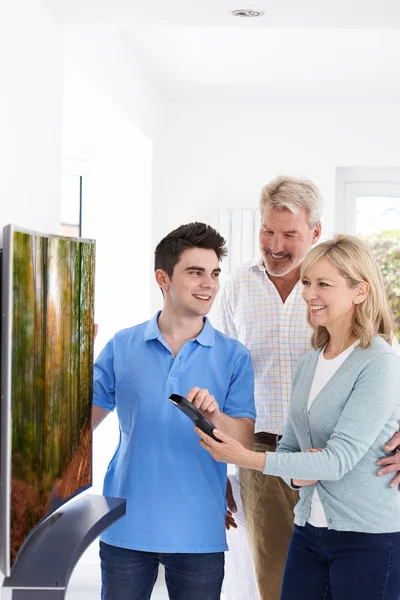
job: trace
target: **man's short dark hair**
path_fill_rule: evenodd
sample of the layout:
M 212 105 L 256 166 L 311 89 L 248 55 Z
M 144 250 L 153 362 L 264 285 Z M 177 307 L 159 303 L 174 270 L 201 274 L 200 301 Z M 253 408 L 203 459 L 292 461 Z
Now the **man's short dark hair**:
M 183 251 L 190 248 L 201 248 L 214 250 L 219 262 L 227 254 L 226 241 L 215 229 L 205 223 L 193 222 L 179 227 L 171 232 L 160 241 L 155 250 L 155 270 L 162 269 L 171 277 L 175 266 L 179 261 Z

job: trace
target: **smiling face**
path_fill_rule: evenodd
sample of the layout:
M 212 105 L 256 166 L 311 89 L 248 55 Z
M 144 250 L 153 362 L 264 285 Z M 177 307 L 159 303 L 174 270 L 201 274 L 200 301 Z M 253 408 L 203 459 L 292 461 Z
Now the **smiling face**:
M 211 308 L 219 288 L 219 279 L 220 269 L 218 259 L 214 249 L 190 248 L 182 252 L 178 262 L 175 266 L 171 278 L 162 269 L 156 270 L 156 279 L 164 293 L 164 301 L 177 316 L 186 317 L 197 317 L 206 315 Z
M 363 282 L 354 287 L 350 287 L 348 280 L 342 276 L 336 266 L 327 258 L 323 257 L 317 261 L 308 269 L 303 278 L 303 297 L 307 304 L 310 320 L 313 327 L 324 326 L 331 332 L 332 328 L 345 332 L 352 329 L 353 318 L 356 305 L 364 300 L 369 286 Z
M 321 229 L 319 222 L 310 230 L 308 219 L 308 212 L 303 208 L 297 215 L 287 209 L 275 210 L 266 205 L 263 212 L 260 231 L 260 247 L 267 273 L 275 277 L 283 277 L 298 268 L 306 255 L 319 238 Z

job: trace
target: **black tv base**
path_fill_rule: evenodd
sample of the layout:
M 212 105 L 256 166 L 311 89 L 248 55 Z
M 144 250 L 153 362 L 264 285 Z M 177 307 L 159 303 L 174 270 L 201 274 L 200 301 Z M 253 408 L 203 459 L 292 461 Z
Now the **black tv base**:
M 21 548 L 11 571 L 11 575 L 4 579 L 1 595 L 2 600 L 64 600 L 69 579 L 81 555 L 102 531 L 124 515 L 126 511 L 126 500 L 87 494 L 64 505 L 41 523 L 32 533 Z

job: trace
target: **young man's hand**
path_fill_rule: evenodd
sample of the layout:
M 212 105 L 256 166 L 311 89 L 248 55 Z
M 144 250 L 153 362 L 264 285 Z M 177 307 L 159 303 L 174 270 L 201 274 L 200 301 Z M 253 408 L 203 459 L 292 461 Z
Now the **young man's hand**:
M 394 478 L 389 485 L 392 487 L 398 486 L 400 483 L 400 432 L 397 432 L 388 442 L 383 449 L 388 452 L 394 452 L 390 455 L 377 461 L 377 466 L 383 466 L 384 468 L 378 470 L 377 475 L 380 476 L 389 473 L 394 473 L 396 474 Z
M 212 394 L 211 395 L 207 389 L 202 389 L 196 386 L 189 391 L 186 397 L 195 406 L 202 411 L 205 416 L 211 420 L 216 427 L 220 427 L 220 420 L 221 412 L 217 402 Z
M 233 514 L 237 512 L 237 506 L 233 496 L 233 493 L 231 483 L 228 478 L 227 482 L 226 497 L 228 507 L 226 516 L 225 523 L 226 530 L 228 530 L 232 527 L 233 528 L 238 528 L 235 520 Z
M 229 528 L 234 528 L 236 529 L 238 527 L 233 515 L 229 509 L 228 509 L 226 514 L 225 523 L 225 527 L 228 532 L 231 529 Z

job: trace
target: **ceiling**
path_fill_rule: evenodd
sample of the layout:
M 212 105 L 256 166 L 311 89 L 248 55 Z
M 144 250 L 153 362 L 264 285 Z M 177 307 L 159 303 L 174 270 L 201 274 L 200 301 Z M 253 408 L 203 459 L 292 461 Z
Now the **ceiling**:
M 117 29 L 129 49 L 139 56 L 168 99 L 288 99 L 292 96 L 310 98 L 348 97 L 389 99 L 400 96 L 400 0 L 332 0 L 328 3 L 321 0 L 257 0 L 242 4 L 241 0 L 121 0 L 42 0 L 44 4 L 64 29 Z M 254 20 L 231 17 L 231 10 L 249 8 L 266 12 L 263 17 Z
M 400 36 L 398 31 L 304 30 L 257 30 L 226 28 L 180 28 L 165 27 L 154 29 L 144 28 L 123 31 L 127 42 L 135 50 L 139 52 L 169 98 L 174 99 L 189 95 L 191 99 L 215 96 L 279 100 L 291 94 L 300 95 L 309 101 L 314 96 L 318 101 L 324 95 L 329 95 L 336 100 L 339 95 L 360 99 L 369 95 L 377 97 L 398 89 L 400 69 Z M 154 44 L 155 32 L 157 40 Z
M 233 9 L 249 8 L 265 11 L 265 16 L 260 19 L 248 19 L 245 24 L 265 28 L 337 28 L 342 29 L 361 28 L 365 29 L 384 28 L 400 28 L 400 5 L 398 0 L 332 0 L 328 2 L 321 0 L 257 0 L 242 3 L 242 0 L 81 0 L 43 0 L 46 6 L 64 26 L 109 26 L 118 27 L 135 26 L 139 23 L 154 26 L 160 25 L 186 27 L 243 27 L 243 19 L 232 18 L 230 14 Z

